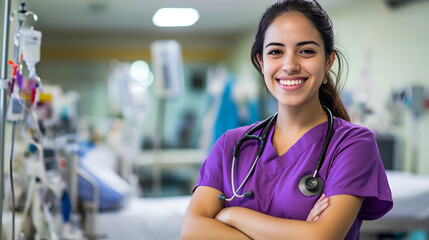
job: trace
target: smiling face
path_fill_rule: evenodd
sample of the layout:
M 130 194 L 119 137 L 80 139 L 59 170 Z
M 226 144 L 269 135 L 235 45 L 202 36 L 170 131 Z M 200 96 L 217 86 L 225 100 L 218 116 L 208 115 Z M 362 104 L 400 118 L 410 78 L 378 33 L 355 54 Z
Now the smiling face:
M 324 50 L 324 44 L 319 32 L 304 14 L 296 12 L 292 12 L 283 14 L 275 19 L 266 30 L 264 39 L 262 56 L 258 56 L 264 78 L 265 83 L 270 92 L 279 101 L 279 109 L 281 105 L 293 107 L 300 106 L 316 106 L 314 104 L 320 105 L 318 94 L 320 86 L 326 73 L 330 68 L 334 59 L 334 53 L 327 57 Z

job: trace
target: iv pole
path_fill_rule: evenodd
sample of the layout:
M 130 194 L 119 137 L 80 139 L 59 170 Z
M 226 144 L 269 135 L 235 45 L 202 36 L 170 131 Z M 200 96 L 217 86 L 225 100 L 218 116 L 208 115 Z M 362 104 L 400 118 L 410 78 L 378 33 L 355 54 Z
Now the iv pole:
M 3 214 L 4 190 L 4 149 L 5 127 L 5 119 L 7 107 L 7 97 L 8 81 L 6 77 L 7 75 L 7 69 L 8 47 L 9 19 L 10 9 L 10 0 L 4 0 L 4 14 L 3 37 L 2 57 L 1 68 L 0 91 L 0 123 L 1 127 L 0 132 L 0 154 L 1 164 L 0 168 L 1 172 L 0 179 L 0 183 L 1 187 L 0 192 L 0 223 L 2 224 L 0 228 L 0 237 L 3 236 L 2 230 L 3 220 L 2 218 Z

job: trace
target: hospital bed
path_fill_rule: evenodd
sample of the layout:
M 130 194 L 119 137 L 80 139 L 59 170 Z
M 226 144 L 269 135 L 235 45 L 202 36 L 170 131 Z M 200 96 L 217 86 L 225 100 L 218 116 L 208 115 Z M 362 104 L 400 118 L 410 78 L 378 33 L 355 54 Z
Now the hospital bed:
M 140 198 L 133 198 L 122 208 L 114 211 L 100 212 L 96 219 L 96 233 L 103 235 L 106 239 L 115 240 L 119 239 L 138 240 L 154 239 L 173 240 L 179 239 L 180 227 L 188 204 L 191 196 L 178 196 L 176 197 Z M 377 235 L 382 234 L 408 232 L 420 229 L 425 230 L 429 233 L 429 176 L 421 176 L 403 172 L 395 171 L 388 171 L 387 173 L 392 192 L 394 203 L 393 209 L 381 219 L 374 221 L 364 221 L 361 231 L 362 239 L 368 240 L 373 239 L 377 239 Z
M 104 239 L 115 240 L 125 239 L 130 240 L 175 240 L 179 239 L 181 224 L 191 196 L 176 196 L 178 197 L 138 198 L 132 198 L 125 207 L 116 211 L 103 212 L 99 213 L 96 219 L 96 230 L 97 235 L 105 237 Z
M 84 223 L 85 235 L 90 237 L 90 239 L 127 240 L 179 239 L 181 224 L 191 196 L 157 197 L 137 197 L 134 187 L 117 174 L 109 162 L 114 162 L 112 155 L 106 147 L 98 146 L 87 153 L 83 159 L 77 172 L 79 176 L 80 199 L 84 208 Z M 196 159 L 205 159 L 200 156 L 200 151 L 182 150 L 156 152 L 157 167 L 176 166 L 186 164 L 195 164 Z M 136 168 L 148 166 L 152 167 L 155 163 L 155 153 L 148 151 L 141 159 L 145 160 L 135 163 Z M 186 159 L 186 162 L 178 162 L 178 159 Z M 100 159 L 104 162 L 99 163 Z
M 381 233 L 389 234 L 390 233 L 408 233 L 417 230 L 424 230 L 429 235 L 429 176 L 416 175 L 404 172 L 396 171 L 387 171 L 387 174 L 392 193 L 394 204 L 393 209 L 382 218 L 374 221 L 364 221 L 361 230 L 361 232 L 368 237 L 364 239 L 370 239 L 369 236 Z

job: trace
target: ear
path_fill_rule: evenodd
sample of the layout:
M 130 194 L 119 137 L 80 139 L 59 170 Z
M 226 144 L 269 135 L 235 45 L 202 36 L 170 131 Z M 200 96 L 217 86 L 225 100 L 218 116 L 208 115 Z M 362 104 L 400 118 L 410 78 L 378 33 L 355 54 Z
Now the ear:
M 336 56 L 336 54 L 334 50 L 327 58 L 326 63 L 326 72 L 329 72 L 335 60 Z
M 263 75 L 264 72 L 263 61 L 260 54 L 258 52 L 257 55 L 257 59 L 259 63 L 260 67 L 261 65 L 261 71 Z

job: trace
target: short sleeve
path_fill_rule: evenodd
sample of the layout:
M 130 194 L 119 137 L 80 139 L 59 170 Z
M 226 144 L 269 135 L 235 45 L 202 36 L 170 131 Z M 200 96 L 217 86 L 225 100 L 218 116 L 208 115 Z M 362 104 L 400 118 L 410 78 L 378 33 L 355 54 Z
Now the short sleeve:
M 329 196 L 344 194 L 356 195 L 364 197 L 364 202 L 357 217 L 363 220 L 374 220 L 380 218 L 392 209 L 393 205 L 392 197 L 385 170 L 382 163 L 375 139 L 374 133 L 365 128 L 361 128 L 350 132 L 339 142 L 336 149 L 331 162 L 330 168 L 326 182 L 325 192 Z
M 223 159 L 225 139 L 225 134 L 223 134 L 217 141 L 214 145 L 207 158 L 200 169 L 198 181 L 192 192 L 199 186 L 206 186 L 211 187 L 223 192 Z

